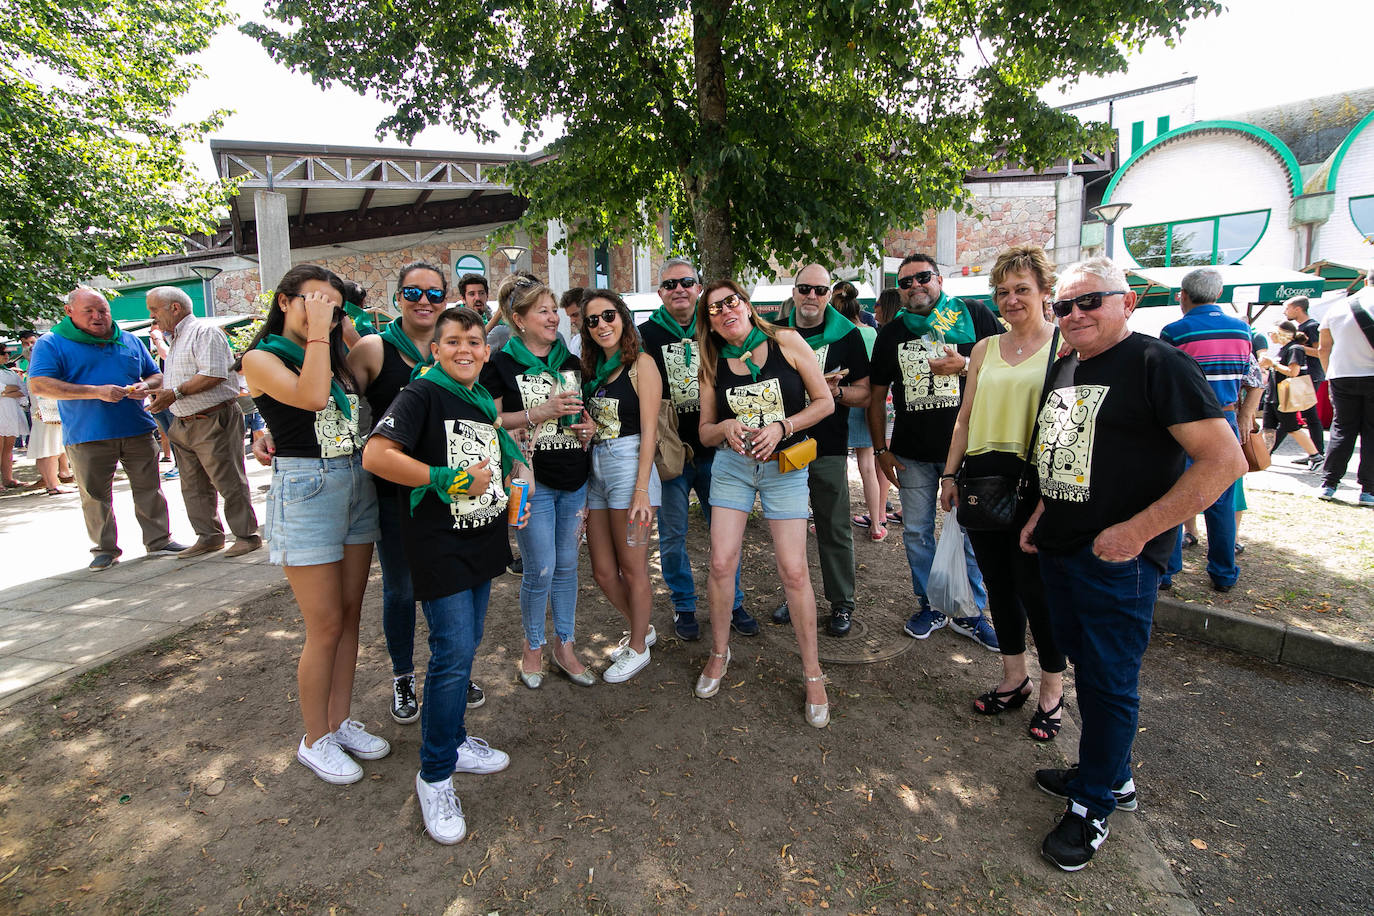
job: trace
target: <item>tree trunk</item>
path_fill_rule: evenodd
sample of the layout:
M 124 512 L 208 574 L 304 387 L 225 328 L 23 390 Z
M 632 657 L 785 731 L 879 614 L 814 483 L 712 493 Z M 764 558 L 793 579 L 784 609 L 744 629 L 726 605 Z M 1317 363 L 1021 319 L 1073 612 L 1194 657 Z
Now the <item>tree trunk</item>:
M 726 90 L 722 46 L 722 35 L 731 0 L 696 0 L 693 4 L 693 47 L 697 96 L 697 112 L 701 133 L 700 150 L 712 161 L 724 145 L 726 116 Z M 711 203 L 715 174 L 707 171 L 688 176 L 685 185 L 700 251 L 700 271 L 707 281 L 732 277 L 735 265 L 732 232 L 732 218 L 729 203 Z

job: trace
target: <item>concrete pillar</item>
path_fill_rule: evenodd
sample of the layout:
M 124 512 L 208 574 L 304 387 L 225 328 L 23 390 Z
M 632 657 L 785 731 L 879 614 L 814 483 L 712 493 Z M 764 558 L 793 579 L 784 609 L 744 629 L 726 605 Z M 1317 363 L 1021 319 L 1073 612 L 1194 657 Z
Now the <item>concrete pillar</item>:
M 532 272 L 532 256 L 530 236 L 527 231 L 520 229 L 514 233 L 514 244 L 521 246 L 526 249 L 517 260 L 514 266 L 515 271 Z
M 652 251 L 648 248 L 635 243 L 634 248 L 634 292 L 651 292 L 655 287 L 653 276 Z
M 1055 198 L 1056 208 L 1054 249 L 1050 254 L 1057 265 L 1063 267 L 1080 259 L 1080 244 L 1083 220 L 1083 178 L 1077 175 L 1070 175 L 1055 182 Z M 1109 232 L 1116 227 L 1108 227 Z
M 957 214 L 952 210 L 944 210 L 937 214 L 935 259 L 940 265 L 953 266 L 957 263 Z
M 287 202 L 285 195 L 269 191 L 259 190 L 254 192 L 254 207 L 261 289 L 267 291 L 273 290 L 282 277 L 292 267 Z
M 559 220 L 550 220 L 547 224 L 548 262 L 548 287 L 560 295 L 571 286 L 570 279 L 569 258 L 567 249 L 555 251 L 555 245 L 564 240 L 567 234 L 564 225 Z

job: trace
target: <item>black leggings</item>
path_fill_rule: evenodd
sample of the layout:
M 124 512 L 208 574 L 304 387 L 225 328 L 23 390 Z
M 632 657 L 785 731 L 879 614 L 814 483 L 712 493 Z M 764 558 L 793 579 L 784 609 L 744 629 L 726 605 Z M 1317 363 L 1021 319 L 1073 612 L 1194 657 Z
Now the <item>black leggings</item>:
M 1011 531 L 967 531 L 988 593 L 988 605 L 1002 655 L 1017 655 L 1026 652 L 1025 634 L 1028 622 L 1038 655 L 1040 668 L 1043 673 L 1061 673 L 1067 668 L 1065 657 L 1053 638 L 1037 556 L 1021 551 L 1018 541 L 1023 518 L 1018 518 L 1017 524 Z

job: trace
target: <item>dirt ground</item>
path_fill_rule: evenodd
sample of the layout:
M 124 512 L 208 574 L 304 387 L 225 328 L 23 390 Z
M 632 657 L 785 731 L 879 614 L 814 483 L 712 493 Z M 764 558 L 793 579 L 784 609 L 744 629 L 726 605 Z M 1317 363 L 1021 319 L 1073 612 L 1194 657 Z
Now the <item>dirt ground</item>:
M 1168 902 L 1132 859 L 1132 815 L 1120 815 L 1111 840 L 1087 871 L 1065 877 L 1040 860 L 1037 847 L 1063 806 L 1031 788 L 1030 773 L 1039 766 L 1061 766 L 1076 734 L 1070 722 L 1059 746 L 1040 747 L 1025 736 L 1026 710 L 986 720 L 966 711 L 972 697 L 996 680 L 997 656 L 946 630 L 919 644 L 897 632 L 910 606 L 910 587 L 899 536 L 880 543 L 859 540 L 860 621 L 878 644 L 907 651 L 875 664 L 827 664 L 835 721 L 823 732 L 804 725 L 798 657 L 790 628 L 767 625 L 755 639 L 733 638 L 735 658 L 721 694 L 704 702 L 689 692 L 708 650 L 672 639 L 665 594 L 656 599 L 660 640 L 650 667 L 626 685 L 580 688 L 552 675 L 538 692 L 524 689 L 514 678 L 521 643 L 516 578 L 498 579 L 475 674 L 487 691 L 487 704 L 469 715 L 469 730 L 512 754 L 513 764 L 501 775 L 455 777 L 471 831 L 462 845 L 441 848 L 424 834 L 413 791 L 420 731 L 389 719 L 389 668 L 379 626 L 380 581 L 370 584 L 353 713 L 394 743 L 390 757 L 365 764 L 366 780 L 348 788 L 326 786 L 293 760 L 299 730 L 293 663 L 304 633 L 288 590 L 229 612 L 0 713 L 0 911 L 19 913 L 392 913 L 715 912 L 1012 913 L 1162 912 Z M 583 566 L 579 622 L 581 651 L 601 668 L 622 627 Z M 760 522 L 750 522 L 745 580 L 751 610 L 766 616 L 776 601 L 773 557 Z M 703 531 L 694 525 L 691 549 L 704 557 Z

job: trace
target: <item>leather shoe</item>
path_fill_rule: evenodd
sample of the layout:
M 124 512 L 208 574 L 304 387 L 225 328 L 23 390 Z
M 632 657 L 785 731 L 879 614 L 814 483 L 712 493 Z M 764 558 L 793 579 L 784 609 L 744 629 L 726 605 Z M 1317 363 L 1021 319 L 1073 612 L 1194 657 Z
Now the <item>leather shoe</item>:
M 771 619 L 774 624 L 786 624 L 790 622 L 790 612 L 787 601 L 785 600 L 772 612 Z
M 851 620 L 852 610 L 846 609 L 833 609 L 827 624 L 827 631 L 831 636 L 842 637 L 848 634 L 851 629 Z
M 217 551 L 223 548 L 225 543 L 223 539 L 199 539 L 192 545 L 181 550 L 176 553 L 177 559 L 190 559 Z
M 231 558 L 241 556 L 259 549 L 262 545 L 262 540 L 260 536 L 255 535 L 253 536 L 237 538 L 232 546 L 225 552 L 224 557 Z
M 743 636 L 756 636 L 759 632 L 759 627 L 757 621 L 741 607 L 735 608 L 732 612 L 731 628 Z

